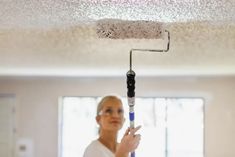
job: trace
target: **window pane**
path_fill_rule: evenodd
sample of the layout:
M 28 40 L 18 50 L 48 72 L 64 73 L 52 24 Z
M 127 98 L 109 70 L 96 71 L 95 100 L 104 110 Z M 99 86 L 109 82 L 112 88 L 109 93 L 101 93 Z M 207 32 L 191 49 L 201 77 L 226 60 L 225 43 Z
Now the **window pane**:
M 63 99 L 63 117 L 62 122 L 63 120 L 62 133 L 62 157 L 82 157 L 84 149 L 85 149 L 86 145 L 88 145 L 91 140 L 95 139 L 95 138 L 97 134 L 97 127 L 95 119 L 96 107 L 96 99 L 92 97 L 67 97 Z
M 168 157 L 202 157 L 203 155 L 203 101 L 200 99 L 167 99 L 167 132 L 166 130 L 167 138 L 167 143 Z

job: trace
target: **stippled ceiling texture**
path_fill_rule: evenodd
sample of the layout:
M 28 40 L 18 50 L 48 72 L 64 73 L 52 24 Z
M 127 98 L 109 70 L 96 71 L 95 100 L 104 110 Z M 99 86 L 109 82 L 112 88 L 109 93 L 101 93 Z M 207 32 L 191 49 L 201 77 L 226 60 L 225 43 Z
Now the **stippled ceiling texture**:
M 166 40 L 159 39 L 155 40 L 137 39 L 118 40 L 102 39 L 97 38 L 96 30 L 96 20 L 107 18 L 112 18 L 126 20 L 148 20 L 152 21 L 163 22 L 166 29 L 170 31 L 171 35 L 171 40 L 170 51 L 167 53 L 155 53 L 137 52 L 133 54 L 133 68 L 140 76 L 209 75 L 235 75 L 235 0 L 220 0 L 216 1 L 210 0 L 167 0 L 163 1 L 145 0 L 131 0 L 127 1 L 121 0 L 60 0 L 56 1 L 48 0 L 33 1 L 17 0 L 1 0 L 0 5 L 0 76 L 16 76 L 20 75 L 27 76 L 35 75 L 42 76 L 124 76 L 129 67 L 129 50 L 132 48 L 152 48 L 150 49 L 162 48 L 166 46 Z

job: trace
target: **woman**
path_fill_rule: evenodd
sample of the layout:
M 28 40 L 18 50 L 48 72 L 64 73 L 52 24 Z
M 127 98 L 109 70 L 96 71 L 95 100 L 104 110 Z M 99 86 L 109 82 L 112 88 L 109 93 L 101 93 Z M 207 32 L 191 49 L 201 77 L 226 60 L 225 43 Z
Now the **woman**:
M 118 132 L 122 127 L 125 120 L 124 117 L 124 112 L 122 103 L 121 99 L 116 96 L 106 96 L 102 98 L 102 99 L 99 103 L 97 109 L 97 113 L 96 120 L 99 126 L 100 126 L 99 131 L 99 137 L 98 139 L 93 141 L 86 149 L 84 153 L 83 157 L 127 157 L 129 153 L 134 151 L 137 147 L 139 144 L 140 139 L 140 135 L 139 134 L 135 135 L 136 131 L 140 129 L 140 126 L 132 129 L 128 128 L 125 133 L 120 143 L 117 143 L 117 140 Z

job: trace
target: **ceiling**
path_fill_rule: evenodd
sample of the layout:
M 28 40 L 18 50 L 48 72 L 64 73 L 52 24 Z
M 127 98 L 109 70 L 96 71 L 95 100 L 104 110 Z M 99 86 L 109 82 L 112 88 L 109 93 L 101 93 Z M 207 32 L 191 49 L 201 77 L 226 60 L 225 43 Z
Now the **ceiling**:
M 235 0 L 182 0 L 178 1 L 174 0 L 155 1 L 151 0 L 131 0 L 127 1 L 121 0 L 60 0 L 56 1 L 48 0 L 33 0 L 29 1 L 19 0 L 1 0 L 0 5 L 0 76 L 112 76 L 123 76 L 129 69 L 129 50 L 132 48 L 143 48 L 160 49 L 166 47 L 166 40 L 159 39 L 155 40 L 140 39 L 116 40 L 98 38 L 95 29 L 95 24 L 96 20 L 107 18 L 111 18 L 127 20 L 147 20 L 163 22 L 166 29 L 170 31 L 171 35 L 171 40 L 170 51 L 166 53 L 157 53 L 139 52 L 133 53 L 133 68 L 139 76 L 188 76 L 235 75 Z

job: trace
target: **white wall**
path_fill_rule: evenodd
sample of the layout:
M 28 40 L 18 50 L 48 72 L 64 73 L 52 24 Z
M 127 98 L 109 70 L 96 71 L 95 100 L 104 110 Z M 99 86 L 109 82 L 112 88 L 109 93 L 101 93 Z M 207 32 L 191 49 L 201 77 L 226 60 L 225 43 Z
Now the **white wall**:
M 28 138 L 33 140 L 34 144 L 34 157 L 57 157 L 58 153 L 58 98 L 61 96 L 101 96 L 110 93 L 117 93 L 124 96 L 126 95 L 126 84 L 125 77 L 121 78 L 45 78 L 47 77 L 41 78 L 8 78 L 0 77 L 0 94 L 15 94 L 16 96 L 17 138 Z M 162 77 L 160 78 L 137 78 L 136 91 L 136 96 L 155 96 L 204 97 L 206 102 L 205 111 L 205 157 L 234 157 L 235 155 L 234 143 L 235 139 L 235 122 L 235 97 L 234 93 L 235 85 L 235 77 L 215 77 L 211 78 L 207 77 L 201 78 L 193 78 L 189 77 L 183 78 L 178 77 L 166 78 Z

